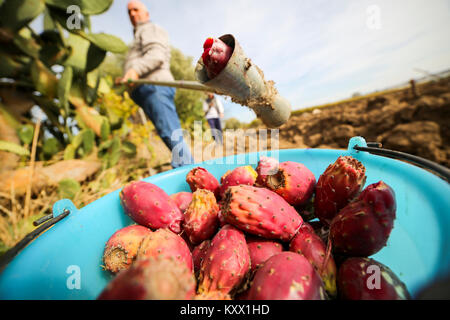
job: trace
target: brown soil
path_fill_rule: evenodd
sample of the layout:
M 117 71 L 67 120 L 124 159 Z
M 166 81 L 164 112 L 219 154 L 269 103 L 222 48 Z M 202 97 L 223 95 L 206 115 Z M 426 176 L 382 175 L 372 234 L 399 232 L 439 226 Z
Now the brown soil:
M 297 115 L 292 115 L 288 122 L 280 128 L 280 149 L 289 148 L 323 148 L 346 149 L 350 138 L 356 136 L 363 136 L 367 142 L 380 142 L 384 148 L 405 152 L 431 160 L 450 168 L 450 78 L 415 86 L 418 96 L 414 96 L 410 88 L 365 99 L 338 104 L 334 106 L 318 109 Z

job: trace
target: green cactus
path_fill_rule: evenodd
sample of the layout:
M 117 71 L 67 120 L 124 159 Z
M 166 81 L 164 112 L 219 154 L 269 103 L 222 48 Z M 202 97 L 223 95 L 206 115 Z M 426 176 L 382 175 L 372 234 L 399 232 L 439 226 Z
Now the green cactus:
M 95 133 L 90 129 L 86 129 L 82 131 L 83 140 L 83 144 L 82 144 L 84 152 L 85 155 L 89 155 L 92 151 L 94 147 L 95 143 Z
M 58 93 L 58 97 L 61 107 L 63 107 L 66 112 L 66 114 L 68 114 L 69 106 L 69 98 L 70 90 L 72 83 L 73 72 L 71 67 L 69 66 L 64 69 L 64 71 L 60 79 L 58 82 L 58 87 L 57 89 Z
M 33 139 L 34 132 L 34 128 L 32 125 L 28 124 L 27 125 L 23 125 L 18 128 L 17 133 L 22 143 L 26 145 L 30 145 Z
M 7 141 L 0 140 L 0 151 L 4 151 L 9 152 L 22 156 L 30 156 L 30 151 L 21 146 L 15 143 Z
M 75 159 L 76 149 L 77 148 L 74 148 L 72 144 L 68 144 L 70 145 L 67 145 L 64 151 L 64 154 L 63 159 L 66 160 L 70 160 Z
M 56 98 L 56 93 L 58 84 L 58 80 L 54 73 L 50 70 L 39 60 L 35 59 L 32 64 L 31 69 L 31 76 L 34 84 L 37 90 L 46 96 L 50 99 Z
M 11 35 L 26 25 L 44 11 L 45 5 L 43 0 L 23 0 L 19 1 L 5 1 L 1 7 L 0 14 L 1 27 L 3 30 L 3 34 L 7 33 Z
M 45 140 L 43 146 L 43 157 L 45 160 L 49 160 L 50 159 L 61 150 L 61 145 L 59 141 L 55 138 L 49 138 Z
M 122 155 L 131 157 L 136 155 L 136 145 L 126 142 L 122 144 L 119 135 L 125 136 L 124 125 L 127 118 L 108 109 L 100 110 L 96 105 L 98 98 L 106 94 L 114 94 L 108 83 L 104 78 L 104 74 L 98 67 L 105 59 L 107 52 L 124 53 L 128 48 L 122 40 L 114 36 L 103 33 L 92 33 L 90 27 L 90 16 L 102 13 L 110 7 L 114 0 L 0 0 L 0 78 L 9 78 L 33 94 L 32 99 L 48 117 L 42 122 L 43 131 L 54 136 L 45 139 L 38 149 L 38 159 L 50 160 L 59 150 L 64 150 L 64 159 L 73 159 L 87 156 L 92 153 L 97 143 L 102 143 L 98 153 L 104 158 L 106 167 L 114 166 Z M 81 28 L 71 28 L 67 22 L 73 13 L 65 11 L 73 4 L 80 8 Z M 29 124 L 19 128 L 18 133 L 22 144 L 26 146 L 31 143 L 34 128 Z M 28 24 L 39 15 L 43 16 L 44 31 L 38 35 Z M 29 156 L 28 150 L 18 145 L 6 144 L 2 142 L 2 148 L 19 154 Z M 73 136 L 73 128 L 80 129 L 78 135 Z M 128 108 L 123 104 L 122 109 Z
M 102 117 L 101 130 L 101 137 L 102 141 L 105 141 L 109 139 L 109 137 L 111 130 L 109 121 L 106 117 Z
M 79 7 L 82 14 L 87 15 L 97 15 L 102 13 L 109 9 L 113 2 L 113 0 L 98 0 L 94 1 L 90 0 L 45 0 L 45 3 L 48 5 L 59 9 L 66 10 L 66 8 L 72 5 L 75 5 Z
M 92 34 L 92 33 L 87 34 L 83 32 L 78 33 L 83 37 L 88 40 L 99 48 L 108 51 L 115 53 L 124 53 L 128 48 L 123 41 L 119 38 L 115 36 L 103 33 Z
M 105 168 L 110 168 L 115 165 L 116 165 L 121 155 L 121 142 L 119 138 L 118 137 L 114 137 L 113 139 L 102 142 L 99 147 L 98 156 L 99 158 L 103 159 L 104 164 Z
M 58 191 L 59 195 L 61 198 L 74 199 L 78 192 L 80 191 L 81 187 L 79 182 L 73 179 L 64 179 L 58 182 Z
M 131 142 L 127 141 L 123 141 L 122 144 L 122 150 L 126 156 L 131 158 L 135 157 L 137 153 L 137 149 L 136 145 Z

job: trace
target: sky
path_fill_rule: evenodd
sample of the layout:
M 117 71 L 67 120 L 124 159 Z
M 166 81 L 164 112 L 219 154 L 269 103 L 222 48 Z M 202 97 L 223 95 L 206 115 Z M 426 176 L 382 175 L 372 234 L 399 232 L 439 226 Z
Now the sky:
M 218 37 L 225 34 L 233 34 L 249 58 L 262 69 L 267 80 L 273 80 L 280 94 L 290 101 L 294 110 L 347 98 L 356 93 L 367 93 L 386 88 L 423 76 L 422 70 L 432 73 L 450 69 L 450 0 L 338 0 L 226 0 L 143 0 L 149 9 L 151 21 L 168 30 L 171 45 L 181 50 L 185 55 L 193 57 L 194 64 L 201 55 L 204 40 L 209 37 Z M 133 38 L 132 28 L 127 15 L 126 0 L 115 0 L 110 9 L 101 15 L 92 17 L 93 32 L 103 32 L 116 35 L 129 44 Z M 255 119 L 254 111 L 231 102 L 229 98 L 222 98 L 225 108 L 225 119 L 235 117 L 244 123 Z

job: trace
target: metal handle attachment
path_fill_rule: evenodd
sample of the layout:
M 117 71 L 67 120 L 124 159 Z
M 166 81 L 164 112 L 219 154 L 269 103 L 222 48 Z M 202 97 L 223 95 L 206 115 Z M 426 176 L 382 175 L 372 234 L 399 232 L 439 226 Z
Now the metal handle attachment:
M 407 161 L 412 163 L 416 165 L 429 170 L 444 179 L 448 182 L 450 181 L 450 170 L 447 168 L 432 161 L 416 156 L 410 154 L 392 150 L 386 149 L 381 148 L 381 144 L 374 142 L 376 143 L 367 143 L 367 147 L 361 147 L 357 145 L 353 147 L 355 150 L 368 152 L 372 154 L 383 156 L 395 159 Z
M 0 257 L 0 273 L 16 255 L 32 241 L 42 233 L 55 224 L 66 217 L 70 214 L 70 210 L 66 209 L 63 212 L 55 217 L 51 214 L 45 216 L 33 222 L 34 226 L 39 225 L 37 228 L 28 234 L 12 248 L 7 251 L 4 255 Z

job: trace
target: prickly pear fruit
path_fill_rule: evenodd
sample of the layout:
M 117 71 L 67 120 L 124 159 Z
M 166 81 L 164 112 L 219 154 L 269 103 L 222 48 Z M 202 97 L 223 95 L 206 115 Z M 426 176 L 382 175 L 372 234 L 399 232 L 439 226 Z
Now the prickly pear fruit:
M 262 265 L 268 259 L 272 256 L 282 252 L 283 248 L 281 244 L 275 241 L 260 238 L 252 237 L 247 237 L 247 243 L 249 250 L 251 265 L 251 271 L 253 272 Z
M 192 200 L 192 198 L 193 194 L 190 192 L 179 192 L 171 195 L 170 196 L 174 201 L 183 214 L 187 208 Z
M 159 229 L 146 237 L 143 240 L 137 254 L 137 259 L 146 258 L 162 257 L 176 261 L 177 263 L 185 265 L 189 270 L 193 271 L 193 265 L 192 256 L 188 246 L 181 236 L 174 233 L 167 229 Z
M 255 273 L 252 284 L 246 297 L 249 300 L 324 300 L 327 298 L 325 289 L 322 281 L 320 277 L 308 260 L 302 255 L 291 252 L 283 252 L 269 258 Z
M 352 200 L 358 196 L 364 185 L 366 180 L 365 172 L 365 168 L 362 163 L 350 156 L 340 156 L 334 163 L 329 165 L 323 174 L 319 178 L 316 186 L 316 190 L 314 202 L 315 215 L 323 222 L 329 225 L 331 221 L 338 213 L 345 206 Z
M 393 271 L 383 264 L 373 259 L 360 257 L 352 257 L 345 260 L 339 268 L 337 280 L 339 296 L 343 299 L 348 300 L 401 300 L 412 299 L 405 285 L 396 275 Z
M 201 264 L 205 257 L 209 249 L 211 244 L 211 240 L 207 239 L 209 240 L 205 240 L 197 246 L 196 246 L 192 252 L 192 256 L 193 260 L 194 270 L 196 274 L 198 273 L 201 267 Z
M 177 262 L 178 261 L 159 258 L 137 259 L 130 268 L 119 273 L 107 286 L 96 299 L 103 300 L 188 300 L 194 298 L 196 284 L 195 279 L 191 271 L 184 265 Z
M 198 294 L 217 291 L 228 294 L 242 283 L 246 275 L 250 269 L 250 258 L 244 233 L 230 225 L 227 225 L 220 229 L 211 241 L 211 245 L 202 262 L 198 279 L 199 279 Z
M 327 256 L 327 247 L 318 235 L 315 234 L 311 226 L 304 222 L 299 231 L 290 243 L 289 248 L 290 251 L 298 253 L 306 257 L 311 264 L 318 273 L 322 280 L 325 286 L 325 288 L 328 294 L 333 297 L 337 295 L 336 283 L 337 267 L 331 254 Z
M 303 222 L 301 217 L 292 206 L 287 203 L 283 198 L 274 192 L 265 188 L 243 185 L 237 186 L 229 187 L 224 196 L 221 208 L 223 216 L 227 222 L 248 233 L 264 238 L 285 241 L 290 241 L 297 232 Z
M 139 225 L 132 225 L 123 228 L 117 231 L 110 237 L 105 246 L 103 257 L 104 264 L 104 268 L 114 273 L 116 273 L 121 270 L 127 269 L 132 263 L 136 257 L 140 244 L 145 237 L 153 232 L 149 229 Z
M 303 164 L 291 161 L 280 162 L 278 172 L 272 175 L 268 175 L 266 178 L 266 187 L 274 191 L 285 199 L 290 204 L 294 206 L 303 205 L 309 201 L 314 191 L 316 180 L 314 174 Z
M 256 182 L 256 185 L 261 187 L 265 187 L 266 186 L 267 178 L 269 175 L 274 175 L 278 172 L 279 166 L 279 161 L 272 157 L 261 156 L 257 166 L 256 171 L 258 175 Z
M 375 254 L 385 246 L 392 230 L 396 214 L 396 204 L 394 190 L 383 182 L 373 183 L 365 189 L 354 202 L 352 202 L 342 209 L 336 217 L 332 221 L 330 228 L 330 236 L 335 251 L 349 256 L 361 256 L 366 257 Z
M 221 180 L 220 192 L 219 193 L 222 198 L 224 194 L 228 187 L 242 185 L 249 185 L 253 186 L 256 181 L 257 175 L 256 171 L 250 166 L 242 166 L 234 169 L 224 175 Z
M 219 210 L 218 214 L 219 222 L 219 226 L 222 227 L 227 224 L 227 223 L 222 213 L 222 210 L 220 208 L 220 201 L 219 203 Z
M 219 218 L 218 216 L 219 208 L 214 195 L 211 191 L 203 189 L 198 189 L 193 193 L 193 197 L 191 202 L 185 213 L 185 220 L 183 228 L 191 243 L 195 245 L 207 239 L 210 239 L 216 232 L 219 226 Z
M 204 51 L 202 55 L 202 59 L 206 69 L 208 77 L 212 79 L 218 75 L 226 66 L 234 50 L 222 41 L 223 40 L 212 38 L 207 38 L 203 46 Z
M 126 214 L 137 223 L 143 226 L 153 229 L 168 228 L 176 233 L 181 233 L 181 224 L 184 218 L 183 214 L 175 203 L 164 190 L 151 183 L 142 181 L 134 181 L 124 186 L 120 193 L 120 200 Z
M 214 193 L 217 198 L 219 195 L 220 182 L 206 169 L 201 167 L 198 167 L 191 170 L 186 176 L 186 180 L 189 185 L 192 192 L 194 192 L 198 189 L 205 189 L 210 191 Z

